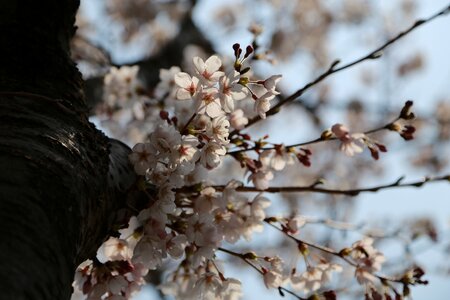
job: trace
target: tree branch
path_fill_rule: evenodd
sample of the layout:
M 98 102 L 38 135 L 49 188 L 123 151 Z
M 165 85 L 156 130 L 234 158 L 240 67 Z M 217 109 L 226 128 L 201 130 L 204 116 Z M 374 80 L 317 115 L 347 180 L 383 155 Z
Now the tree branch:
M 321 142 L 337 140 L 339 139 L 335 137 L 320 137 L 309 141 L 284 146 L 286 149 L 304 146 L 321 143 Z M 237 155 L 235 154 L 246 152 L 260 150 L 262 151 L 267 150 L 271 150 L 276 149 L 276 146 L 268 147 L 260 147 L 259 145 L 255 145 L 254 147 L 230 151 L 227 152 L 228 155 Z M 390 126 L 400 119 L 401 118 L 396 118 L 396 119 L 389 123 L 385 125 L 363 132 L 364 135 L 368 135 L 371 134 L 385 130 L 389 130 Z
M 286 98 L 281 100 L 266 113 L 266 116 L 270 116 L 276 114 L 281 108 L 284 105 L 295 100 L 304 94 L 309 89 L 317 84 L 331 75 L 344 70 L 367 60 L 377 59 L 382 56 L 382 51 L 389 46 L 405 36 L 419 27 L 441 16 L 447 15 L 450 11 L 450 3 L 448 6 L 428 18 L 417 20 L 414 24 L 404 31 L 401 32 L 397 35 L 366 55 L 340 67 L 336 67 L 341 62 L 338 60 L 334 61 L 327 70 L 320 75 L 315 79 L 304 86 Z M 257 116 L 249 120 L 249 121 L 245 128 L 249 127 L 261 120 L 261 116 Z M 237 133 L 237 129 L 230 134 L 231 136 Z
M 256 192 L 277 193 L 288 192 L 286 193 L 307 192 L 326 194 L 332 194 L 352 196 L 356 196 L 364 192 L 377 192 L 381 190 L 394 188 L 415 187 L 421 187 L 426 184 L 433 182 L 444 181 L 450 181 L 450 174 L 436 177 L 425 177 L 424 179 L 402 184 L 404 178 L 403 176 L 394 182 L 389 184 L 374 186 L 374 187 L 350 189 L 345 190 L 335 189 L 318 188 L 314 185 L 310 186 L 296 186 L 274 187 L 270 187 L 265 190 L 259 190 L 255 187 L 245 186 L 237 187 L 235 191 L 242 192 Z M 224 185 L 211 186 L 218 191 L 222 191 L 227 187 Z M 177 189 L 178 192 L 186 192 L 193 191 L 192 187 Z

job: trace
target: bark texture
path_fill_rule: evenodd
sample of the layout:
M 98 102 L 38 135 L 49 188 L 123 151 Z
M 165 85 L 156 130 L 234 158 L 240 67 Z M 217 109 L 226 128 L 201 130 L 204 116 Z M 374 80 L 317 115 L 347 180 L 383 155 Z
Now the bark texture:
M 79 4 L 79 0 L 12 0 L 0 2 L 0 129 L 0 299 L 34 300 L 49 299 L 69 299 L 72 290 L 71 285 L 75 268 L 80 262 L 93 255 L 114 221 L 116 211 L 121 207 L 127 190 L 134 180 L 127 158 L 129 149 L 120 142 L 111 141 L 93 126 L 87 119 L 87 109 L 83 95 L 81 75 L 70 58 L 69 42 L 75 31 L 74 24 L 75 14 Z

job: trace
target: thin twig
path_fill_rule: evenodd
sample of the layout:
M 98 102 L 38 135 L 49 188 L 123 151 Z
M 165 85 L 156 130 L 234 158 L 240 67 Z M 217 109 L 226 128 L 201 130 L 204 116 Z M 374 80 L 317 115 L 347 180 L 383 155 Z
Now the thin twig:
M 239 253 L 223 248 L 218 248 L 218 250 L 228 254 L 235 257 L 239 258 L 249 265 L 259 273 L 264 276 L 264 272 L 260 269 L 254 265 L 247 259 L 245 254 Z M 303 298 L 298 295 L 292 291 L 288 289 L 283 287 L 284 286 L 279 286 L 278 289 L 280 291 L 285 292 L 291 295 L 300 300 L 306 300 L 306 298 Z
M 188 127 L 190 124 L 194 119 L 197 115 L 197 113 L 194 113 L 187 122 L 181 131 L 182 133 L 186 133 L 188 129 Z
M 426 184 L 431 182 L 446 181 L 450 181 L 450 174 L 441 176 L 433 177 L 425 177 L 424 179 L 406 183 L 402 183 L 404 178 L 403 176 L 394 182 L 388 184 L 365 188 L 348 189 L 348 190 L 333 189 L 319 188 L 315 186 L 297 186 L 275 187 L 270 187 L 267 189 L 262 191 L 257 189 L 256 187 L 246 186 L 241 186 L 236 188 L 236 191 L 241 192 L 263 192 L 270 193 L 293 192 L 309 192 L 327 194 L 338 194 L 352 196 L 356 196 L 363 192 L 376 192 L 381 190 L 393 188 L 414 187 L 420 187 Z M 177 192 L 194 192 L 191 186 L 185 188 L 177 189 Z M 217 185 L 212 187 L 217 191 L 222 191 L 227 187 L 224 185 Z
M 303 244 L 320 251 L 340 258 L 350 265 L 356 268 L 358 267 L 358 264 L 352 260 L 340 253 L 328 247 L 326 247 L 310 242 L 305 241 L 294 237 L 280 228 L 276 226 L 269 221 L 265 220 L 266 223 L 277 230 L 281 232 L 286 236 L 298 244 Z M 394 278 L 376 274 L 371 274 L 376 277 L 383 282 L 391 282 L 402 283 L 402 278 Z
M 325 138 L 321 137 L 315 139 L 304 142 L 284 146 L 286 149 L 305 146 L 313 144 L 322 143 L 320 142 L 338 140 L 338 138 L 334 137 Z M 267 150 L 271 150 L 276 149 L 276 146 L 267 147 L 263 147 L 255 146 L 253 147 L 230 151 L 227 152 L 228 155 L 234 155 L 238 153 L 247 152 L 255 150 L 260 150 L 262 151 Z M 363 132 L 364 135 L 368 135 L 371 134 L 385 130 L 389 130 L 389 127 L 397 121 L 400 119 L 396 118 L 395 120 L 383 126 L 382 126 Z
M 266 116 L 272 115 L 278 112 L 282 106 L 297 99 L 304 94 L 303 93 L 326 78 L 333 74 L 351 67 L 367 60 L 377 59 L 382 55 L 382 51 L 389 46 L 419 27 L 441 16 L 447 15 L 450 11 L 450 3 L 448 6 L 438 12 L 427 18 L 418 20 L 411 26 L 383 44 L 368 54 L 362 57 L 339 67 L 335 67 L 339 64 L 339 60 L 334 61 L 329 68 L 315 79 L 291 95 L 286 98 L 281 100 L 274 106 L 270 110 L 266 112 Z M 257 116 L 249 120 L 249 121 L 245 128 L 249 127 L 261 120 L 261 116 Z M 234 135 L 239 131 L 235 130 L 229 135 L 232 136 Z

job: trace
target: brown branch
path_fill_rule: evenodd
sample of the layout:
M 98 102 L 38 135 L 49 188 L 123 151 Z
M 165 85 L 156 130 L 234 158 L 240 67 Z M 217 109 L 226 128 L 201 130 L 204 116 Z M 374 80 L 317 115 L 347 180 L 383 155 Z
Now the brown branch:
M 313 144 L 317 144 L 325 141 L 329 141 L 338 140 L 338 138 L 334 137 L 321 137 L 308 141 L 289 145 L 285 146 L 286 149 L 298 147 L 305 146 Z M 266 147 L 260 147 L 257 145 L 255 146 L 250 148 L 246 148 L 237 150 L 229 151 L 226 153 L 229 155 L 234 155 L 239 153 L 252 151 L 255 150 L 271 150 L 276 149 L 276 146 Z M 363 134 L 367 135 L 371 134 L 385 130 L 389 130 L 390 126 L 400 119 L 401 118 L 396 118 L 395 120 L 383 126 L 382 126 L 363 132 Z
M 238 253 L 224 248 L 218 248 L 218 250 L 238 258 L 242 260 L 249 265 L 259 273 L 264 276 L 264 272 L 250 262 L 247 256 L 247 254 Z M 280 293 L 280 295 L 284 296 L 281 292 L 285 292 L 291 295 L 300 300 L 308 300 L 305 298 L 303 298 L 298 295 L 292 291 L 279 285 L 278 289 Z
M 264 192 L 268 193 L 295 192 L 309 192 L 327 194 L 336 194 L 352 196 L 356 196 L 363 192 L 378 192 L 378 191 L 392 188 L 419 187 L 431 182 L 446 181 L 450 181 L 450 174 L 446 175 L 433 177 L 425 177 L 424 179 L 402 184 L 404 178 L 403 176 L 394 182 L 389 184 L 374 186 L 374 187 L 350 189 L 345 190 L 335 189 L 319 188 L 315 186 L 297 186 L 275 187 L 270 187 L 264 191 L 259 190 L 255 187 L 247 186 L 241 186 L 236 188 L 236 191 L 241 192 Z M 191 187 L 184 188 L 177 189 L 178 192 L 197 192 Z M 211 186 L 218 191 L 222 191 L 227 187 L 224 185 Z
M 266 113 L 266 116 L 274 115 L 280 110 L 281 106 L 293 101 L 303 95 L 305 91 L 306 91 L 328 77 L 333 74 L 351 67 L 367 60 L 372 60 L 381 57 L 383 50 L 419 27 L 441 16 L 447 15 L 450 11 L 450 4 L 438 12 L 427 18 L 418 20 L 411 26 L 397 35 L 366 55 L 342 66 L 337 68 L 335 67 L 341 62 L 338 60 L 334 61 L 326 71 L 294 93 L 286 98 L 281 100 Z M 261 116 L 257 116 L 249 120 L 249 121 L 245 128 L 249 127 L 261 120 Z M 235 130 L 230 134 L 231 136 L 235 134 L 239 131 Z
M 287 237 L 295 242 L 299 245 L 301 244 L 306 245 L 312 248 L 331 255 L 338 257 L 343 260 L 350 265 L 356 268 L 358 267 L 358 264 L 341 253 L 334 250 L 328 247 L 326 247 L 310 242 L 305 241 L 294 237 L 280 228 L 276 226 L 266 219 L 264 222 L 277 230 L 281 232 Z M 376 274 L 371 274 L 380 280 L 380 281 L 385 282 L 390 282 L 403 283 L 402 278 L 394 278 Z

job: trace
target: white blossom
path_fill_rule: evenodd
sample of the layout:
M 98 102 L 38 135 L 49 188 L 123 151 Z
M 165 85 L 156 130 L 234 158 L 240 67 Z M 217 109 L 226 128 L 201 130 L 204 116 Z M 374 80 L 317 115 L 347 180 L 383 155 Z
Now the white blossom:
M 179 88 L 176 93 L 176 95 L 177 99 L 181 100 L 185 100 L 190 99 L 196 94 L 199 87 L 199 79 L 194 76 L 192 78 L 189 74 L 182 72 L 178 72 L 180 73 L 175 74 L 174 79 L 175 83 L 179 86 Z
M 243 99 L 247 97 L 247 91 L 245 87 L 238 83 L 240 78 L 240 73 L 234 70 L 227 76 L 222 76 L 219 80 L 219 97 L 223 108 L 225 112 L 230 113 L 234 110 L 234 101 Z
M 229 128 L 230 124 L 226 116 L 220 116 L 215 118 L 214 118 L 211 123 L 208 124 L 207 131 L 208 136 L 212 137 L 213 138 L 218 142 L 222 144 L 228 144 L 229 142 L 228 138 L 229 132 Z
M 222 282 L 222 285 L 219 291 L 219 299 L 228 300 L 237 300 L 241 298 L 242 293 L 241 288 L 242 290 L 242 285 L 240 281 L 236 279 L 232 278 L 228 278 Z
M 222 63 L 219 57 L 215 55 L 209 57 L 205 62 L 199 57 L 193 57 L 193 61 L 196 73 L 200 76 L 201 80 L 206 84 L 211 84 L 217 82 L 220 77 L 223 76 L 223 72 L 220 72 L 219 70 L 222 64 Z
M 104 242 L 97 252 L 97 257 L 99 261 L 103 263 L 107 261 L 130 260 L 132 256 L 132 250 L 129 246 L 127 241 L 125 240 L 113 237 L 111 237 L 106 241 Z
M 323 262 L 319 264 L 316 267 L 322 271 L 322 282 L 327 282 L 331 281 L 332 276 L 332 272 L 342 272 L 343 269 L 341 265 L 336 264 L 332 263 L 327 263 Z
M 172 150 L 177 148 L 177 147 L 181 142 L 181 135 L 178 130 L 175 129 L 175 127 L 163 123 L 163 124 L 158 125 L 155 129 L 150 135 L 149 139 L 151 144 L 156 148 L 161 156 L 168 156 Z
M 194 208 L 196 212 L 201 213 L 207 213 L 211 212 L 214 208 L 219 206 L 220 204 L 220 198 L 217 197 L 215 189 L 211 187 L 207 187 L 200 192 L 200 196 L 195 200 L 194 204 Z
M 135 172 L 139 175 L 145 175 L 147 169 L 155 167 L 157 161 L 156 158 L 156 150 L 154 146 L 150 143 L 138 143 L 133 147 L 132 152 L 129 156 L 129 161 L 133 164 Z
M 298 216 L 294 216 L 296 217 L 289 218 L 286 224 L 286 227 L 289 232 L 293 234 L 296 234 L 300 228 L 304 226 L 306 224 L 306 220 L 304 217 Z
M 171 98 L 174 98 L 176 93 L 174 76 L 181 71 L 179 67 L 175 66 L 173 66 L 169 69 L 160 69 L 159 76 L 160 81 L 157 85 L 155 89 L 155 95 L 157 98 L 161 98 L 165 96 L 167 94 L 169 94 Z
M 217 229 L 214 225 L 212 216 L 209 214 L 193 214 L 188 220 L 188 226 L 185 233 L 189 241 L 194 243 L 198 246 L 208 246 L 217 247 L 218 243 L 221 239 L 217 231 Z
M 274 177 L 272 172 L 267 170 L 258 170 L 250 175 L 249 178 L 253 183 L 255 187 L 259 190 L 265 190 L 269 188 L 269 181 L 273 179 L 273 177 Z
M 266 88 L 268 92 L 274 94 L 272 95 L 276 95 L 281 94 L 277 91 L 275 91 L 276 86 L 277 84 L 281 79 L 282 75 L 272 75 L 272 76 L 265 80 L 263 82 L 264 87 Z
M 222 284 L 220 277 L 215 273 L 211 272 L 207 272 L 202 274 L 195 284 L 194 287 L 194 291 L 197 295 L 198 299 L 215 299 L 217 294 L 220 295 Z
M 162 264 L 163 254 L 160 247 L 148 236 L 144 236 L 137 244 L 134 250 L 133 263 L 140 263 L 148 269 L 153 270 L 157 268 Z
M 206 261 L 213 258 L 215 251 L 216 247 L 210 246 L 203 246 L 201 247 L 197 247 L 197 248 L 193 255 L 191 259 L 191 263 L 194 268 L 196 268 Z
M 364 238 L 363 240 L 355 242 L 352 246 L 352 250 L 351 255 L 357 264 L 357 267 L 355 271 L 355 275 L 357 279 L 360 284 L 365 284 L 373 282 L 376 279 L 372 274 L 380 270 L 381 270 L 381 265 L 385 262 L 385 258 L 383 254 L 373 247 L 373 239 L 369 238 Z
M 260 159 L 264 166 L 269 166 L 273 169 L 277 171 L 280 171 L 285 168 L 286 165 L 290 165 L 294 164 L 295 160 L 293 155 L 287 151 L 287 149 L 283 146 L 276 149 L 264 150 L 260 155 Z
M 266 117 L 266 112 L 270 110 L 270 102 L 275 96 L 273 93 L 267 92 L 255 100 L 254 110 L 255 108 L 255 110 L 262 119 L 265 119 Z
M 103 96 L 107 104 L 112 107 L 118 106 L 122 106 L 128 101 L 138 96 L 136 92 L 139 86 L 139 82 L 137 76 L 139 70 L 139 66 L 123 66 L 119 68 L 111 67 L 109 71 L 104 78 L 104 83 Z
M 343 125 L 338 123 L 332 126 L 331 130 L 337 138 L 341 141 L 340 150 L 348 156 L 352 156 L 355 154 L 363 152 L 363 148 L 362 146 L 365 135 L 361 133 L 350 134 L 347 128 Z
M 198 115 L 199 114 L 205 114 L 212 118 L 214 118 L 224 114 L 220 103 L 220 99 L 218 97 L 218 90 L 213 87 L 203 89 L 196 94 L 194 98 L 196 105 Z
M 216 142 L 212 141 L 210 141 L 203 147 L 201 152 L 200 163 L 207 169 L 212 169 L 217 167 L 221 162 L 221 157 L 225 155 L 226 153 L 226 148 L 220 144 Z
M 233 112 L 232 112 L 230 116 L 230 120 L 229 120 L 232 127 L 238 130 L 240 130 L 244 128 L 248 123 L 248 117 L 247 119 L 244 115 L 244 111 L 242 109 L 238 109 Z
M 314 292 L 320 288 L 322 284 L 322 270 L 318 268 L 314 267 L 308 267 L 306 271 L 299 276 L 293 275 L 291 278 L 292 287 L 297 290 L 301 290 L 305 293 Z
M 166 239 L 166 250 L 169 255 L 173 258 L 180 258 L 184 254 L 184 250 L 186 246 L 187 242 L 187 238 L 184 234 L 180 234 L 175 236 L 173 235 L 168 235 Z
M 263 278 L 265 286 L 268 288 L 277 288 L 282 285 L 283 281 L 282 275 L 280 272 L 272 270 L 268 270 L 263 274 Z

